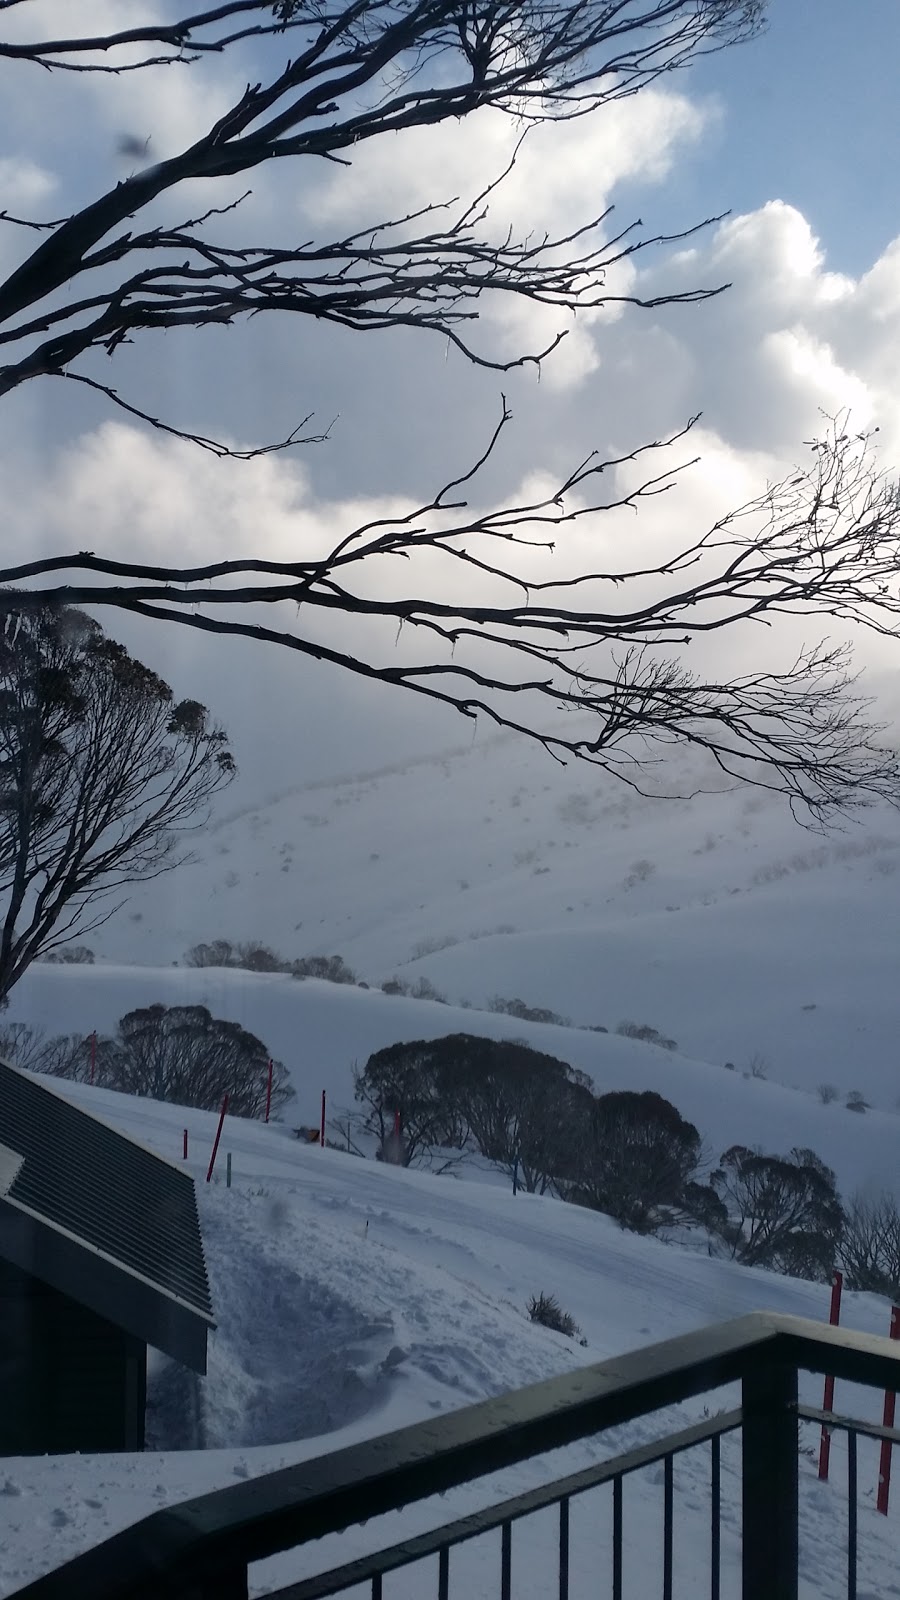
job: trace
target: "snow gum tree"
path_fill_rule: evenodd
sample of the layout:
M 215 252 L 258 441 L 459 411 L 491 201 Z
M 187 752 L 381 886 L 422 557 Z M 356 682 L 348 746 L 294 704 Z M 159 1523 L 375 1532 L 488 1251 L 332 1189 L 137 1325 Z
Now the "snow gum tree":
M 121 903 L 125 886 L 175 868 L 185 857 L 185 836 L 204 823 L 212 797 L 231 780 L 235 769 L 224 732 L 196 700 L 175 701 L 171 688 L 82 612 L 49 604 L 25 613 L 7 609 L 0 640 L 0 1003 L 35 959 L 54 951 L 108 919 Z

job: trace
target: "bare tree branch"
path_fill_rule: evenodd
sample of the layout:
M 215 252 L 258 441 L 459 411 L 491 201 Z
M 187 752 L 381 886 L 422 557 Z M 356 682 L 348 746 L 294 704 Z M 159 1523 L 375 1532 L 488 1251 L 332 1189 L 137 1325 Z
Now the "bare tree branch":
M 420 326 L 444 335 L 470 360 L 500 370 L 546 358 L 564 335 L 563 329 L 542 348 L 504 361 L 478 350 L 459 329 L 477 318 L 479 297 L 489 291 L 524 298 L 568 312 L 617 302 L 651 306 L 704 299 L 722 286 L 649 299 L 612 292 L 606 281 L 610 269 L 664 238 L 636 239 L 630 227 L 609 241 L 601 234 L 608 214 L 567 236 L 493 241 L 486 224 L 496 185 L 459 207 L 446 227 L 414 230 L 435 208 L 386 221 L 332 242 L 235 247 L 211 240 L 203 228 L 214 212 L 189 222 L 140 232 L 130 226 L 133 218 L 185 180 L 232 177 L 269 161 L 308 155 L 346 162 L 359 144 L 386 132 L 433 125 L 491 105 L 527 122 L 578 114 L 636 89 L 702 51 L 751 35 L 763 11 L 755 0 L 619 0 L 528 0 L 355 0 L 332 7 L 322 0 L 280 5 L 244 0 L 197 12 L 169 25 L 153 24 L 103 35 L 0 43 L 0 57 L 95 70 L 133 70 L 128 52 L 145 43 L 165 44 L 181 60 L 186 50 L 218 52 L 287 31 L 300 42 L 300 54 L 276 68 L 268 45 L 269 81 L 256 83 L 188 149 L 139 171 L 55 226 L 4 218 L 49 234 L 0 286 L 0 339 L 10 357 L 0 368 L 0 397 L 32 378 L 65 372 L 95 347 L 111 353 L 138 332 L 224 323 L 265 310 L 298 313 L 363 330 Z M 239 17 L 247 26 L 223 35 L 216 29 Z M 116 59 L 97 64 L 73 59 L 98 54 Z M 121 275 L 112 287 L 105 274 L 114 267 Z
M 434 202 L 336 237 L 239 242 L 240 201 L 228 200 L 192 217 L 155 219 L 181 183 L 233 178 L 271 162 L 311 156 L 347 165 L 363 143 L 390 132 L 433 126 L 491 107 L 530 125 L 591 114 L 711 50 L 751 37 L 764 20 L 761 0 L 279 0 L 233 0 L 182 17 L 104 34 L 25 38 L 20 25 L 41 11 L 0 2 L 7 29 L 0 57 L 50 70 L 133 71 L 224 56 L 253 65 L 246 89 L 189 147 L 147 165 L 60 222 L 46 226 L 2 213 L 2 219 L 43 235 L 0 285 L 0 396 L 47 375 L 87 386 L 145 425 L 241 460 L 326 436 L 296 428 L 274 445 L 225 444 L 164 417 L 97 377 L 93 359 L 158 330 L 190 330 L 280 311 L 359 331 L 429 329 L 477 365 L 498 371 L 547 358 L 578 311 L 695 303 L 721 291 L 718 285 L 647 297 L 615 275 L 642 251 L 691 234 L 643 236 L 640 222 L 613 232 L 609 211 L 559 234 L 497 235 L 492 219 L 506 171 L 472 198 Z M 687 669 L 678 653 L 704 635 L 802 614 L 895 637 L 900 616 L 897 488 L 874 471 L 869 442 L 836 426 L 814 446 L 813 462 L 661 559 L 555 570 L 545 564 L 569 529 L 626 513 L 672 490 L 685 463 L 656 471 L 658 453 L 690 430 L 614 458 L 592 453 L 539 501 L 479 509 L 468 502 L 510 419 L 507 405 L 479 457 L 422 505 L 339 532 L 322 550 L 299 549 L 287 562 L 254 555 L 175 567 L 87 551 L 6 566 L 8 616 L 48 605 L 102 605 L 208 632 L 260 639 L 531 735 L 554 755 L 599 763 L 639 787 L 647 748 L 676 739 L 706 749 L 725 774 L 770 786 L 820 817 L 831 809 L 900 794 L 895 761 L 855 689 L 845 646 L 826 641 L 799 650 L 787 664 L 715 682 Z M 557 311 L 562 325 L 540 348 L 503 357 L 478 341 L 480 311 L 498 296 Z M 353 646 L 341 647 L 340 624 L 353 619 Z M 152 227 L 137 219 L 157 205 Z
M 23 564 L 0 575 L 9 586 L 56 574 L 91 574 L 91 580 L 13 592 L 5 604 L 25 610 L 47 604 L 103 605 L 217 634 L 257 639 L 397 687 L 536 738 L 553 754 L 599 765 L 641 786 L 628 743 L 686 742 L 706 751 L 729 777 L 762 784 L 808 806 L 815 817 L 875 798 L 900 799 L 896 754 L 882 747 L 849 671 L 847 647 L 826 642 L 800 650 L 784 669 L 746 673 L 725 682 L 708 682 L 665 652 L 712 631 L 797 613 L 841 619 L 887 635 L 895 631 L 900 610 L 900 504 L 896 488 L 875 473 L 867 436 L 846 436 L 837 425 L 813 451 L 813 464 L 739 509 L 657 568 L 592 571 L 555 583 L 473 555 L 486 538 L 534 550 L 533 531 L 632 507 L 672 485 L 673 475 L 657 474 L 604 499 L 592 490 L 611 464 L 591 458 L 547 499 L 474 515 L 444 499 L 469 477 L 452 480 L 429 503 L 402 517 L 368 524 L 343 537 L 322 559 L 288 563 L 254 557 L 180 569 L 126 563 L 87 552 Z M 424 559 L 472 562 L 495 583 L 517 592 L 492 604 L 444 597 L 449 588 L 428 571 L 430 589 L 373 594 L 367 587 L 375 558 L 403 557 L 403 574 L 412 586 Z M 377 631 L 367 656 L 356 635 L 352 653 L 322 641 L 316 613 L 390 624 L 390 634 Z M 421 660 L 397 651 L 393 636 L 398 625 L 431 643 Z M 294 625 L 269 625 L 257 613 L 289 601 L 295 609 Z M 627 604 L 631 585 L 655 577 L 658 594 L 635 608 Z M 664 446 L 657 442 L 615 463 L 619 469 Z M 506 409 L 481 461 L 486 461 L 509 417 Z M 558 713 L 589 713 L 568 726 Z

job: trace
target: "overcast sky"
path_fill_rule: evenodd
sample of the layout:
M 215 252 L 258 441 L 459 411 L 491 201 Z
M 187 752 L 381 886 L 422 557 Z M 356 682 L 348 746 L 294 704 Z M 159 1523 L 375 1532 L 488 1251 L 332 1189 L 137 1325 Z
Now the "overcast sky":
M 432 335 L 349 334 L 270 317 L 238 330 L 149 338 L 115 358 L 119 389 L 184 425 L 251 445 L 281 435 L 308 412 L 333 429 L 329 443 L 246 465 L 225 464 L 128 422 L 70 384 L 32 383 L 4 402 L 0 457 L 4 552 L 81 548 L 175 559 L 212 553 L 306 548 L 378 510 L 425 496 L 477 454 L 506 390 L 516 421 L 484 490 L 510 494 L 563 472 L 590 448 L 622 449 L 674 429 L 701 409 L 700 464 L 640 529 L 650 541 L 681 539 L 797 462 L 825 413 L 850 407 L 855 426 L 880 425 L 884 465 L 900 465 L 900 146 L 895 75 L 900 43 L 899 0 L 772 0 L 768 33 L 587 120 L 535 133 L 496 202 L 493 227 L 570 228 L 615 203 L 618 226 L 640 215 L 648 232 L 673 231 L 730 208 L 732 215 L 685 246 L 643 257 L 630 284 L 643 292 L 733 282 L 728 294 L 699 306 L 583 318 L 542 371 L 504 377 L 473 369 Z M 225 649 L 183 629 L 114 628 L 181 691 L 205 698 L 229 726 L 248 793 L 386 763 L 422 747 L 467 743 L 472 728 L 399 695 L 245 643 Z M 124 79 L 49 75 L 30 65 L 0 66 L 0 211 L 51 217 L 93 196 L 129 169 L 116 149 L 123 133 L 144 141 L 157 159 L 203 128 L 244 84 L 237 60 L 191 74 L 169 71 Z M 289 166 L 255 173 L 244 232 L 271 238 L 287 219 L 308 234 L 349 227 L 478 185 L 501 168 L 515 131 L 501 117 L 485 112 L 462 123 L 369 144 L 349 170 Z M 542 341 L 560 325 L 551 313 L 487 311 L 483 347 L 505 350 Z M 83 26 L 149 13 L 137 0 L 78 0 Z M 72 15 L 71 0 L 34 0 L 28 32 L 50 34 Z M 0 272 L 14 265 L 28 240 L 0 225 Z M 865 653 L 891 691 L 893 653 L 866 645 Z M 603 529 L 602 539 L 638 538 L 631 524 Z

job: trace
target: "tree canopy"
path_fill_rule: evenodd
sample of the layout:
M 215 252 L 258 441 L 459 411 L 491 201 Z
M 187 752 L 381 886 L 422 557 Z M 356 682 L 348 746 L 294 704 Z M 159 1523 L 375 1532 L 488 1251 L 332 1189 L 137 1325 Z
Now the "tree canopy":
M 231 780 L 235 769 L 224 731 L 212 722 L 205 707 L 190 699 L 177 702 L 169 685 L 104 634 L 100 625 L 78 610 L 47 605 L 28 612 L 7 613 L 0 639 L 0 1001 L 38 956 L 61 951 L 112 915 L 126 885 L 171 870 L 185 858 L 185 836 L 204 824 L 213 795 Z

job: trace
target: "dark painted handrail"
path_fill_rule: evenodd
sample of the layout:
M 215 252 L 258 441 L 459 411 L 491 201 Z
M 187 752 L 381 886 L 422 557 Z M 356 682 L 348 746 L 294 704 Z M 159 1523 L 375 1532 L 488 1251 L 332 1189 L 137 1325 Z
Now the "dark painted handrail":
M 246 1596 L 246 1565 L 325 1536 L 733 1382 L 743 1382 L 745 1597 L 789 1600 L 796 1591 L 797 1372 L 814 1371 L 878 1389 L 900 1389 L 900 1350 L 895 1342 L 792 1317 L 755 1313 L 724 1324 L 711 1326 L 209 1494 L 157 1512 L 17 1592 L 16 1600 L 146 1600 L 164 1594 L 174 1600 L 231 1600 Z M 793 1590 L 772 1574 L 787 1571 L 793 1561 Z

